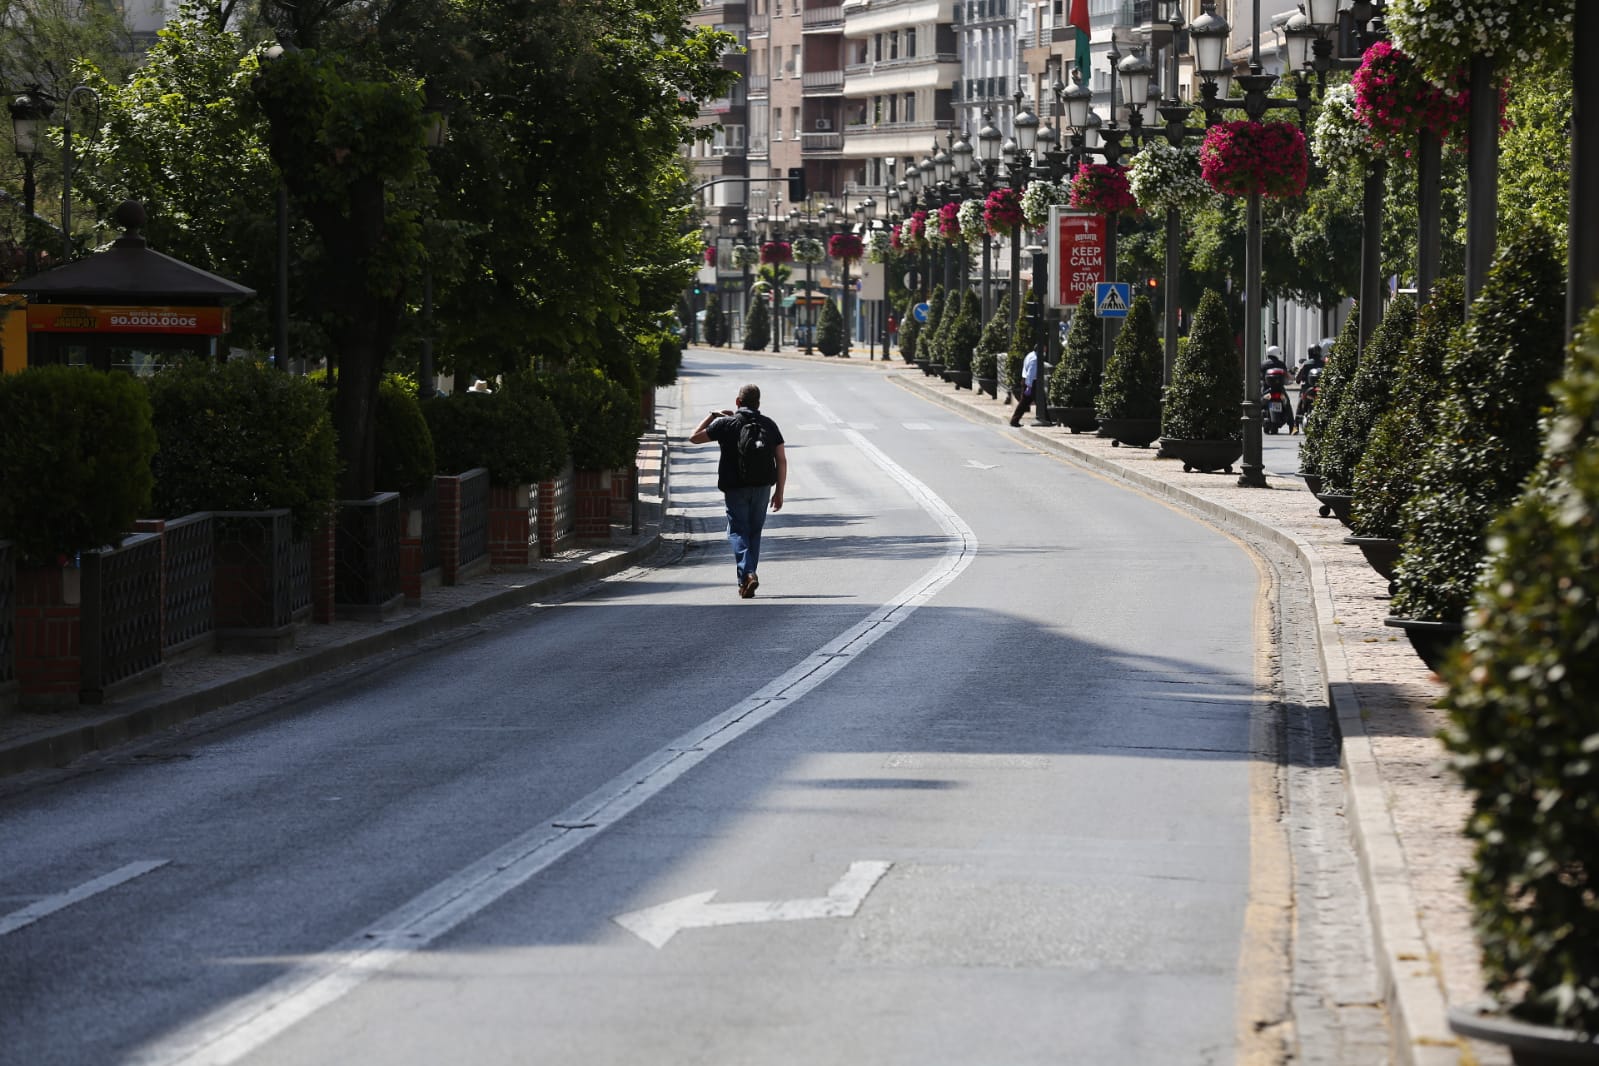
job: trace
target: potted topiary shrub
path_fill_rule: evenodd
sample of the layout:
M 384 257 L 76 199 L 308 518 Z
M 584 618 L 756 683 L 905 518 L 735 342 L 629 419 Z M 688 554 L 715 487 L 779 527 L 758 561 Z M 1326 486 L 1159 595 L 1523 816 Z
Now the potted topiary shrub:
M 1399 556 L 1400 509 L 1420 490 L 1418 479 L 1420 458 L 1436 420 L 1436 413 L 1444 390 L 1443 363 L 1450 337 L 1459 324 L 1459 309 L 1463 301 L 1463 283 L 1459 277 L 1437 281 L 1428 303 L 1419 310 L 1416 328 L 1394 374 L 1390 404 L 1378 420 L 1354 474 L 1351 532 L 1344 542 L 1360 549 L 1370 565 L 1391 582 Z
M 1113 445 L 1146 446 L 1160 436 L 1162 355 L 1155 327 L 1151 304 L 1147 296 L 1141 295 L 1134 299 L 1123 327 L 1117 337 L 1112 357 L 1106 365 L 1096 405 L 1096 414 L 1103 432 L 1112 438 Z
M 1513 505 L 1495 521 L 1488 539 L 1491 551 L 1467 619 L 1462 652 L 1444 670 L 1450 726 L 1444 738 L 1474 807 L 1465 832 L 1475 843 L 1476 865 L 1468 873 L 1487 991 L 1497 1000 L 1488 1009 L 1453 1008 L 1448 1022 L 1458 1034 L 1509 1046 L 1517 1064 L 1599 1063 L 1599 934 L 1599 758 L 1599 632 L 1593 608 L 1599 600 L 1599 313 L 1591 313 L 1555 396 L 1548 446 L 1538 471 Z
M 919 302 L 914 295 L 907 301 L 905 312 L 900 320 L 898 339 L 901 357 L 908 364 L 917 365 L 917 349 L 922 327 L 922 323 L 915 318 L 914 311 Z
M 937 286 L 930 300 L 928 317 L 921 330 L 917 344 L 917 362 L 925 374 L 932 376 L 942 376 L 943 367 L 938 350 L 937 341 L 939 329 L 944 317 L 945 293 L 942 286 Z
M 1232 465 L 1244 453 L 1239 410 L 1243 387 L 1242 362 L 1232 338 L 1225 301 L 1215 290 L 1207 290 L 1200 299 L 1186 343 L 1180 347 L 1161 407 L 1161 452 L 1183 462 L 1185 470 L 1232 472 Z
M 1420 480 L 1427 487 L 1404 507 L 1402 545 L 1389 624 L 1404 630 L 1418 651 L 1435 669 L 1458 635 L 1484 556 L 1484 537 L 1490 520 L 1514 499 L 1542 451 L 1539 422 L 1550 384 L 1562 368 L 1564 277 L 1551 236 L 1534 229 L 1503 249 L 1446 359 L 1445 378 L 1460 385 L 1444 394 L 1435 430 L 1427 445 Z
M 1100 388 L 1102 375 L 1100 341 L 1097 335 L 1092 291 L 1085 291 L 1071 319 L 1060 362 L 1049 380 L 1047 393 L 1049 417 L 1051 421 L 1064 425 L 1074 434 L 1095 429 L 1098 425 L 1095 404 Z
M 51 365 L 0 377 L 0 539 L 13 541 L 18 558 L 15 593 L 16 676 L 23 704 L 77 704 L 84 689 L 100 690 L 103 681 L 125 680 L 88 676 L 85 646 L 98 645 L 107 620 L 95 612 L 94 577 L 101 548 L 118 548 L 148 505 L 152 490 L 151 460 L 157 446 L 149 400 L 141 381 L 128 375 Z M 152 537 L 138 537 L 139 569 L 150 570 L 150 602 L 130 607 L 120 624 L 141 647 L 132 661 L 141 674 L 160 669 L 159 541 Z
M 1010 322 L 1010 301 L 1008 292 L 1003 294 L 993 316 L 984 327 L 973 354 L 972 365 L 973 380 L 980 391 L 997 399 L 999 372 L 999 358 L 1008 345 L 1006 335 Z
M 751 292 L 751 306 L 748 311 L 744 326 L 743 350 L 763 351 L 771 343 L 771 321 L 764 292 Z
M 1034 350 L 1034 345 L 1042 344 L 1042 338 L 1035 336 L 1038 317 L 1038 298 L 1036 290 L 1030 288 L 1027 292 L 1009 340 L 1009 347 L 1004 357 L 1001 369 L 1003 383 L 1007 391 L 1007 403 L 1013 395 L 1019 400 L 1023 392 L 1022 372 L 1027 352 Z M 1048 408 L 1048 403 L 1041 397 L 1035 407 Z M 1046 349 L 1039 347 L 1040 361 L 1046 354 Z
M 945 377 L 959 389 L 972 387 L 972 361 L 974 351 L 980 339 L 981 327 L 981 314 L 979 302 L 974 292 L 968 289 L 960 299 L 959 309 L 942 342 L 945 365 Z
M 557 372 L 538 376 L 535 384 L 551 402 L 565 427 L 575 478 L 579 521 L 577 537 L 589 539 L 608 539 L 610 532 L 611 473 L 620 467 L 629 466 L 636 456 L 641 427 L 635 411 L 629 408 L 625 390 L 596 367 L 577 362 Z M 608 501 L 602 515 L 596 501 L 602 496 Z
M 708 296 L 704 324 L 704 339 L 707 344 L 714 347 L 722 347 L 726 345 L 729 334 L 728 323 L 718 293 L 713 292 Z
M 1359 305 L 1350 311 L 1327 359 L 1320 380 L 1319 399 L 1302 428 L 1304 438 L 1299 447 L 1299 472 L 1314 495 L 1322 490 L 1322 472 L 1320 460 L 1322 436 L 1335 411 L 1340 390 L 1352 377 L 1359 358 Z M 1323 504 L 1320 513 L 1324 518 L 1331 514 L 1330 508 Z
M 1352 521 L 1353 475 L 1376 422 L 1395 393 L 1395 378 L 1399 361 L 1414 331 L 1417 306 L 1408 294 L 1399 294 L 1391 301 L 1346 384 L 1339 388 L 1335 402 L 1318 435 L 1318 463 L 1324 484 L 1317 495 L 1347 527 Z
M 816 347 L 827 357 L 837 356 L 842 350 L 844 329 L 842 316 L 836 304 L 830 299 L 825 302 L 821 315 L 817 332 Z

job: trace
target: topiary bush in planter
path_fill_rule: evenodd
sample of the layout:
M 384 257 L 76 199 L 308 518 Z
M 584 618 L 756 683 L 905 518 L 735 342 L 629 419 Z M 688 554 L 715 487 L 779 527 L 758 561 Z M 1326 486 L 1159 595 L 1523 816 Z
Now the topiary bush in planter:
M 683 353 L 683 343 L 673 332 L 664 330 L 650 335 L 648 343 L 653 345 L 655 353 L 653 376 L 643 379 L 644 386 L 649 389 L 668 386 L 676 382 L 681 368 Z M 725 320 L 722 327 L 725 331 Z
M 1072 317 L 1061 359 L 1049 382 L 1048 401 L 1050 407 L 1075 408 L 1093 408 L 1099 393 L 1102 375 L 1100 339 L 1094 327 L 1098 323 L 1093 314 L 1093 293 L 1089 291 L 1084 293 Z
M 436 460 L 431 432 L 423 415 L 414 384 L 407 379 L 396 375 L 388 375 L 380 382 L 374 421 L 376 461 L 374 487 L 379 492 L 391 491 L 411 496 L 423 491 L 431 482 L 436 472 Z
M 946 370 L 958 373 L 971 373 L 974 350 L 981 337 L 981 314 L 980 305 L 975 293 L 967 289 L 961 299 L 959 309 L 943 342 Z
M 612 381 L 599 368 L 575 364 L 554 373 L 538 375 L 532 382 L 533 388 L 551 402 L 566 432 L 566 438 L 574 467 L 581 470 L 614 470 L 631 464 L 635 457 L 642 427 L 637 407 L 624 387 Z M 552 476 L 558 465 L 540 476 Z
M 1103 379 L 1095 404 L 1097 417 L 1102 421 L 1114 419 L 1159 419 L 1161 408 L 1162 353 L 1155 327 L 1151 304 L 1147 296 L 1140 295 L 1134 299 L 1123 327 L 1117 337 L 1112 356 L 1105 368 Z
M 899 333 L 899 345 L 902 358 L 907 362 L 914 362 L 917 357 L 917 350 L 922 328 L 922 324 L 914 318 L 913 310 L 918 301 L 913 297 L 907 305 L 907 309 L 900 322 Z
M 1476 843 L 1476 863 L 1469 876 L 1487 990 L 1521 1020 L 1599 1033 L 1599 710 L 1599 364 L 1599 312 L 1590 314 L 1563 380 L 1555 387 L 1556 408 L 1543 461 L 1529 486 L 1493 526 L 1488 538 L 1490 554 L 1467 621 L 1464 653 L 1445 670 L 1450 727 L 1445 735 L 1457 771 L 1474 800 L 1466 832 Z
M 704 324 L 704 340 L 710 347 L 724 347 L 729 339 L 729 327 L 726 315 L 721 305 L 719 294 L 713 292 L 708 296 Z
M 1484 538 L 1489 522 L 1515 498 L 1541 454 L 1539 420 L 1552 380 L 1560 373 L 1564 358 L 1563 330 L 1564 276 L 1551 236 L 1535 230 L 1504 248 L 1446 358 L 1445 379 L 1459 385 L 1444 394 L 1437 424 L 1422 461 L 1420 480 L 1426 488 L 1411 500 L 1402 513 L 1402 550 L 1391 609 L 1397 617 L 1459 623 L 1469 602 L 1484 554 Z
M 1319 441 L 1319 465 L 1327 493 L 1350 494 L 1353 485 L 1354 472 L 1367 445 L 1374 425 L 1398 391 L 1396 387 L 1397 369 L 1415 328 L 1417 311 L 1414 300 L 1407 294 L 1399 294 L 1389 305 L 1346 386 L 1340 389 L 1336 405 Z
M 751 294 L 752 305 L 746 316 L 744 327 L 743 349 L 757 351 L 765 349 L 771 343 L 771 329 L 770 316 L 764 292 Z
M 0 538 L 14 541 L 24 562 L 49 565 L 86 549 L 119 543 L 150 504 L 152 489 L 151 462 L 157 446 L 150 402 L 143 383 L 129 375 L 50 365 L 0 377 L 0 513 Z
M 943 286 L 937 286 L 929 302 L 929 312 L 927 320 L 923 326 L 918 341 L 918 359 L 930 362 L 939 362 L 936 341 L 939 326 L 943 318 L 945 299 Z
M 1243 387 L 1242 360 L 1234 344 L 1224 297 L 1212 290 L 1205 290 L 1197 309 L 1185 344 L 1180 346 L 1173 368 L 1171 384 L 1165 391 L 1161 411 L 1163 437 L 1181 440 L 1241 440 L 1240 407 Z
M 1042 345 L 1042 338 L 1036 337 L 1038 317 L 1038 298 L 1036 290 L 1030 288 L 1023 299 L 1022 306 L 1009 340 L 1009 347 L 1005 356 L 1002 379 L 1005 387 L 1019 397 L 1022 391 L 1022 372 L 1026 354 L 1039 344 L 1039 359 L 1043 360 L 1046 353 Z M 1002 298 L 1008 300 L 1008 293 Z
M 1318 477 L 1322 475 L 1321 457 L 1324 432 L 1335 414 L 1339 394 L 1345 383 L 1352 379 L 1359 357 L 1359 309 L 1358 304 L 1350 311 L 1326 361 L 1319 385 L 1319 395 L 1316 405 L 1302 427 L 1304 437 L 1299 448 L 1299 467 L 1301 472 Z
M 836 304 L 830 299 L 824 304 L 817 331 L 816 346 L 824 356 L 831 357 L 836 356 L 842 351 L 844 328 L 842 316 Z
M 566 429 L 559 413 L 545 395 L 522 375 L 515 376 L 501 391 L 489 393 L 459 393 L 422 402 L 422 409 L 434 441 L 438 469 L 455 475 L 479 467 L 487 467 L 494 485 L 528 484 L 553 476 L 564 466 L 568 453 Z
M 1418 313 L 1416 329 L 1394 376 L 1391 403 L 1377 423 L 1354 474 L 1353 534 L 1363 537 L 1397 538 L 1402 507 L 1419 491 L 1419 463 L 1434 426 L 1444 389 L 1443 364 L 1450 338 L 1459 326 L 1459 310 L 1465 297 L 1462 279 L 1455 277 L 1436 282 L 1430 301 Z
M 1007 352 L 1008 342 L 1006 335 L 1010 325 L 1010 301 L 1008 292 L 1003 294 L 993 316 L 984 327 L 974 350 L 971 368 L 975 379 L 999 379 L 999 355 Z
M 329 411 L 329 392 L 310 379 L 286 374 L 263 363 L 238 359 L 220 365 L 193 359 L 147 379 L 159 449 L 152 465 L 155 480 L 154 505 L 159 517 L 175 517 L 201 510 L 253 511 L 286 508 L 292 512 L 295 538 L 304 539 L 321 526 L 336 496 L 338 464 L 335 432 Z

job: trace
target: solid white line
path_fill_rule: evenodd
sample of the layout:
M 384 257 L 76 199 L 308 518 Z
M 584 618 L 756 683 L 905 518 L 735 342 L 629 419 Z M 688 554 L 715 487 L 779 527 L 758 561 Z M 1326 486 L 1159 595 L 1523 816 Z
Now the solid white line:
M 0 936 L 6 935 L 29 925 L 45 917 L 167 864 L 171 860 L 143 860 L 127 864 L 109 873 L 93 879 L 66 891 L 37 901 L 26 907 L 0 918 Z
M 550 820 L 510 841 L 326 952 L 301 963 L 273 982 L 145 1049 L 132 1060 L 138 1066 L 228 1066 L 480 912 L 624 818 L 716 752 L 790 706 L 908 618 L 969 566 L 977 548 L 976 535 L 942 499 L 854 430 L 844 429 L 842 434 L 910 494 L 948 535 L 948 547 L 939 561 L 884 605 L 751 695 L 648 756 Z M 832 426 L 843 422 L 800 388 L 800 397 Z

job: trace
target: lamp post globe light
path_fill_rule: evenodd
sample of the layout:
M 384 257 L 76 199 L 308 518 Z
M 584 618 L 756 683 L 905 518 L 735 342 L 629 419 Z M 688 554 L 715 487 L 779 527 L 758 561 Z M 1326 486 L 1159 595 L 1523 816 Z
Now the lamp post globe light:
M 32 237 L 34 223 L 36 190 L 34 163 L 39 150 L 43 128 L 54 111 L 53 104 L 43 95 L 39 85 L 30 85 L 10 103 L 9 108 L 13 126 L 15 152 L 22 159 L 24 168 L 24 226 L 25 270 L 30 275 L 37 270 L 37 254 Z

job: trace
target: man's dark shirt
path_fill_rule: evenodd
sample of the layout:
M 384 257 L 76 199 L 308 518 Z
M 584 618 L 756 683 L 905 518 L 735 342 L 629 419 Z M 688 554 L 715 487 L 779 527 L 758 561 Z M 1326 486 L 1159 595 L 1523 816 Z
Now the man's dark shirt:
M 740 415 L 749 414 L 760 420 L 771 434 L 776 445 L 782 445 L 784 440 L 780 430 L 775 422 L 759 412 L 740 407 L 733 417 L 722 416 L 712 421 L 706 428 L 706 435 L 720 445 L 717 488 L 724 492 L 743 487 L 740 483 L 738 463 L 738 442 Z

